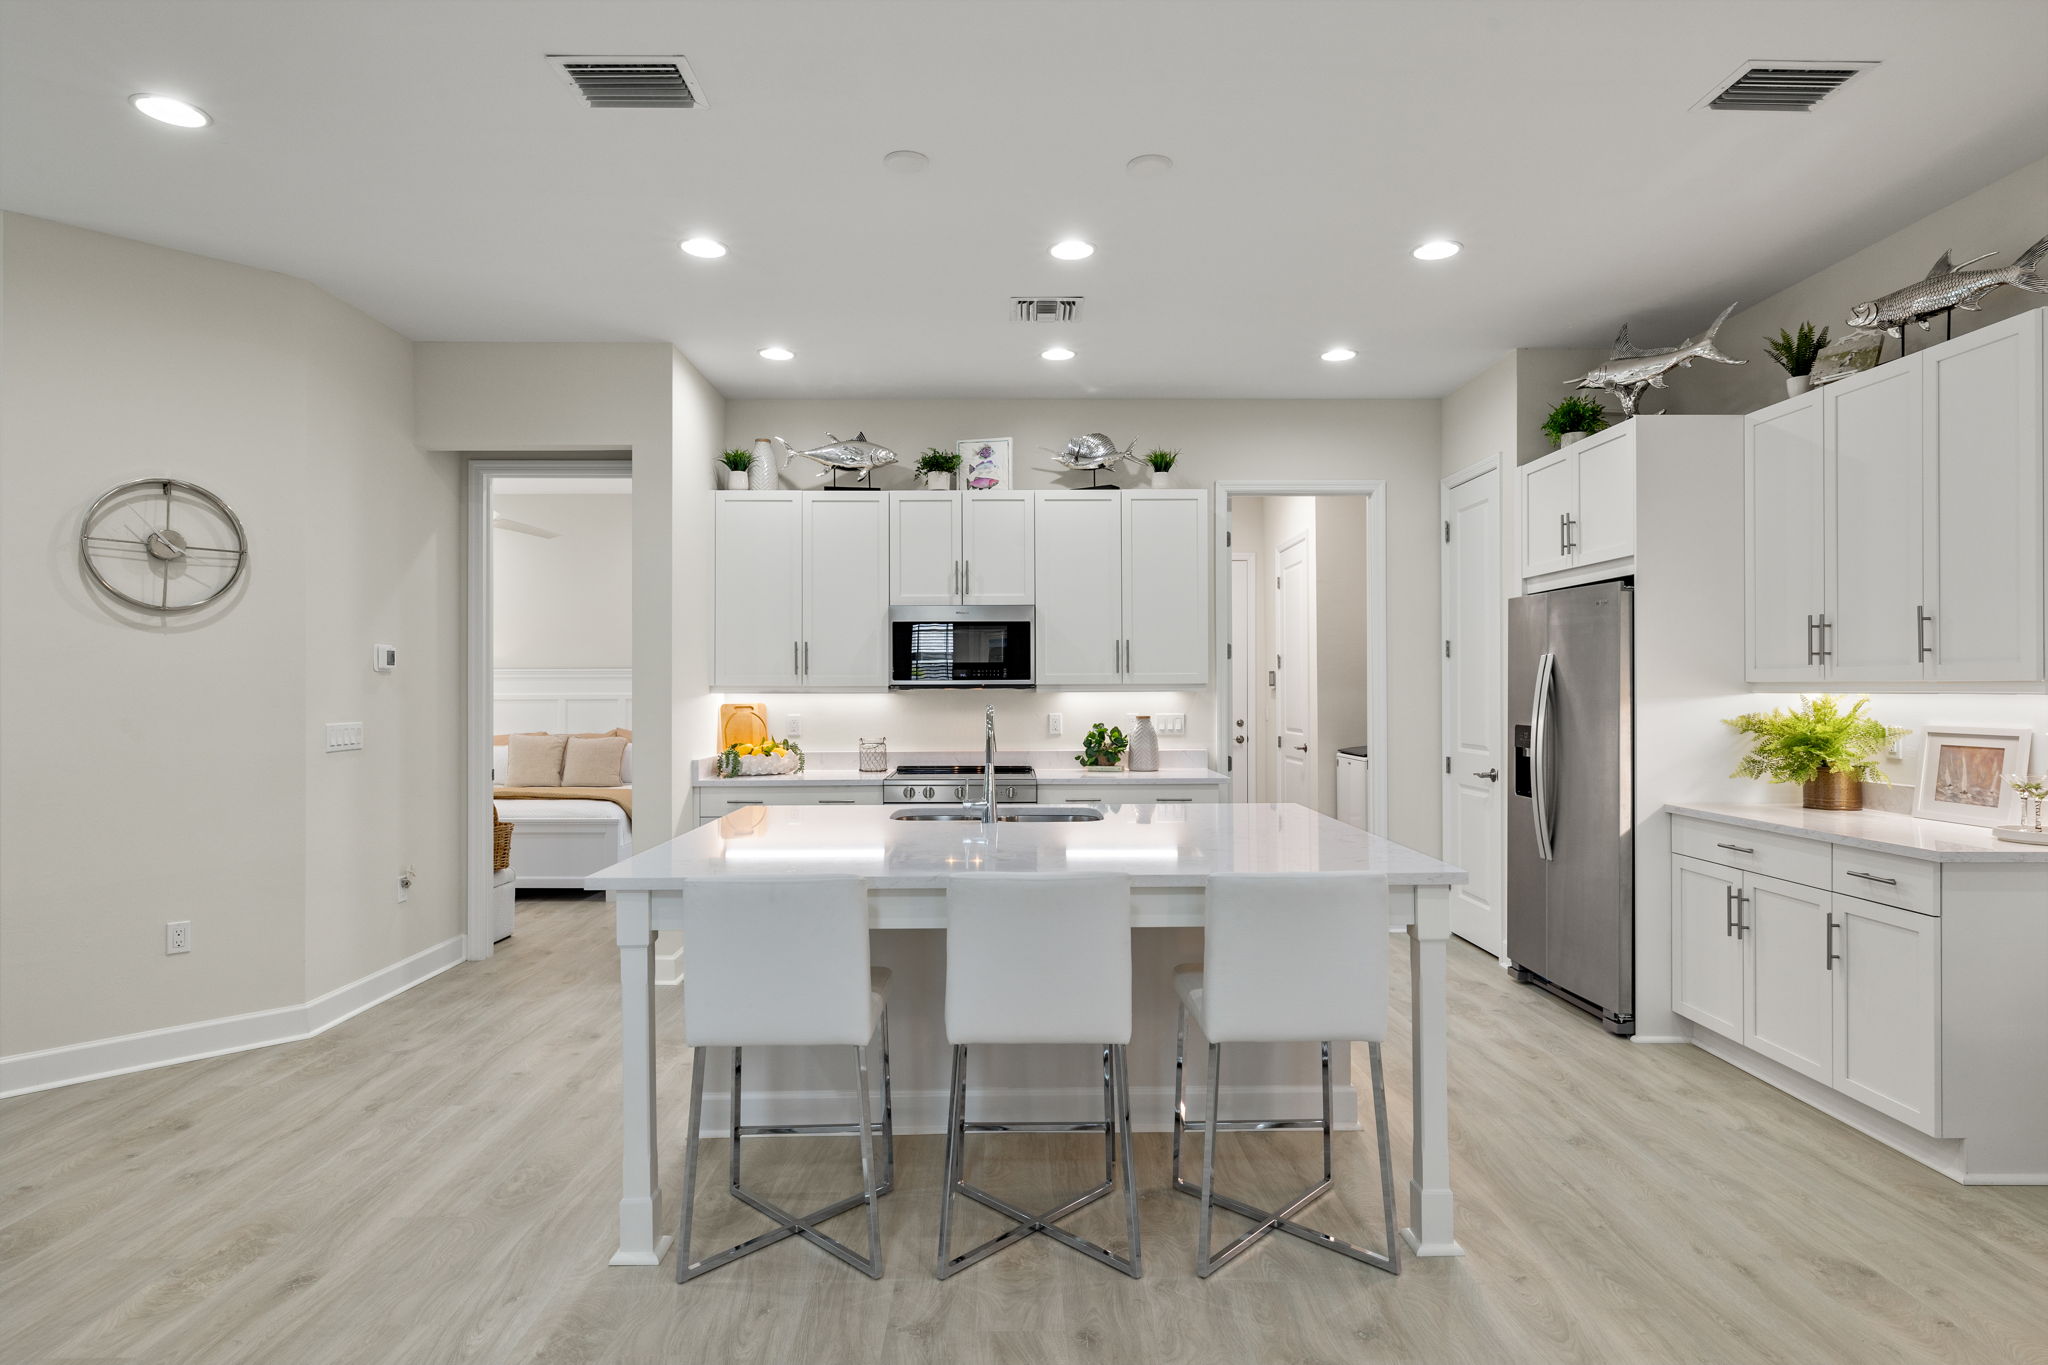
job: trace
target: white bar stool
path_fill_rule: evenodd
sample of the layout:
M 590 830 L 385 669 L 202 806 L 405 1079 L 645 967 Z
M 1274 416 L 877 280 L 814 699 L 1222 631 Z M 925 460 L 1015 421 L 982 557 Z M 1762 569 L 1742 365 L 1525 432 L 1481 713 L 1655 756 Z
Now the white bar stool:
M 1126 1052 L 1132 1022 L 1129 878 L 1121 875 L 987 873 L 950 877 L 947 890 L 946 1030 L 953 1052 L 945 1178 L 935 1271 L 942 1280 L 1038 1232 L 1137 1279 L 1143 1275 L 1137 1204 L 1131 1161 L 1132 1132 Z M 967 1059 L 971 1044 L 1088 1044 L 1102 1048 L 1104 1118 L 1071 1122 L 969 1122 L 966 1116 Z M 965 1136 L 970 1132 L 1097 1132 L 1105 1134 L 1103 1182 L 1045 1212 L 1033 1214 L 964 1181 Z M 1124 1258 L 1055 1225 L 1058 1221 L 1109 1193 L 1115 1182 L 1120 1144 L 1130 1254 Z M 962 1195 L 1013 1220 L 1018 1225 L 960 1255 L 949 1256 L 954 1195 Z
M 875 1279 L 882 1275 L 878 1199 L 893 1188 L 894 1159 L 886 1000 L 889 972 L 870 967 L 867 895 L 860 878 L 729 877 L 688 886 L 683 899 L 683 935 L 690 968 L 683 995 L 685 1038 L 693 1050 L 682 1208 L 677 1236 L 677 1283 L 683 1283 L 792 1236 L 801 1237 Z M 854 1056 L 859 1118 L 855 1124 L 743 1125 L 741 1118 L 742 1046 L 851 1046 Z M 789 1134 L 859 1134 L 862 1191 L 807 1213 L 791 1214 L 741 1185 L 741 1144 L 746 1136 Z M 775 1221 L 778 1227 L 700 1261 L 689 1260 L 707 1054 L 712 1046 L 730 1046 L 733 1051 L 729 1191 L 738 1200 Z M 869 1244 L 865 1257 L 819 1230 L 817 1225 L 865 1203 Z M 881 1052 L 883 1171 L 875 1178 L 869 1086 L 869 1041 L 878 1037 Z
M 1401 1261 L 1394 1232 L 1395 1198 L 1381 1052 L 1388 1012 L 1388 903 L 1385 877 L 1371 874 L 1330 873 L 1299 875 L 1233 874 L 1212 876 L 1206 896 L 1204 964 L 1176 969 L 1177 1012 L 1172 1187 L 1201 1200 L 1196 1260 L 1197 1275 L 1205 1278 L 1276 1229 L 1398 1275 Z M 1291 1220 L 1329 1188 L 1333 1181 L 1331 1048 L 1334 1041 L 1365 1041 L 1369 1049 L 1387 1251 L 1370 1251 Z M 1321 1044 L 1322 1110 L 1321 1119 L 1220 1119 L 1221 1046 L 1229 1042 L 1306 1042 Z M 1322 1180 L 1282 1208 L 1268 1212 L 1214 1190 L 1214 1167 L 1218 1133 L 1318 1128 L 1323 1132 Z M 1191 1014 L 1208 1040 L 1208 1101 L 1201 1185 L 1181 1179 L 1181 1153 L 1186 1123 L 1185 1060 L 1187 1021 Z M 1214 1210 L 1220 1206 L 1257 1224 L 1211 1256 Z

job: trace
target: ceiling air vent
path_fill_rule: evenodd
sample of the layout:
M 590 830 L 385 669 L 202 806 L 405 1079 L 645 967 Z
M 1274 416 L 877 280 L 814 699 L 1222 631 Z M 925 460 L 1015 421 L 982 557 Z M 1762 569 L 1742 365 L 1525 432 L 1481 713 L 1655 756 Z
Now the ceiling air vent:
M 1823 62 L 1751 61 L 1738 70 L 1695 108 L 1784 112 L 1806 112 L 1860 72 L 1875 66 L 1875 62 Z
M 547 58 L 593 108 L 628 108 L 632 109 L 695 108 L 703 101 L 693 74 L 682 55 L 638 56 L 589 56 L 552 54 Z
M 1059 297 L 1012 297 L 1012 320 L 1023 322 L 1069 323 L 1080 321 L 1083 298 L 1078 296 Z

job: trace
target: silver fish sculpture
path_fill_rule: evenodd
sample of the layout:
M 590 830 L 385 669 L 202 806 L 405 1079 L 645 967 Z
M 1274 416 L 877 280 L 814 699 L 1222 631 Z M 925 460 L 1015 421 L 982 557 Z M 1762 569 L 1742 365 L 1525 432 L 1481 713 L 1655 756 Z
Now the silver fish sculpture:
M 791 456 L 809 459 L 834 472 L 851 471 L 859 481 L 866 482 L 874 469 L 897 462 L 899 458 L 894 451 L 866 439 L 863 431 L 850 440 L 843 440 L 828 430 L 828 444 L 809 449 L 798 449 L 779 436 L 774 438 L 785 447 Z
M 1116 463 L 1133 459 L 1131 446 L 1119 450 L 1110 438 L 1100 433 L 1090 433 L 1070 439 L 1062 450 L 1055 451 L 1045 448 L 1065 469 L 1082 472 L 1105 469 Z
M 2031 292 L 2048 293 L 2048 277 L 2036 269 L 2048 255 L 2048 236 L 2043 237 L 2019 255 L 2008 267 L 1979 270 L 1963 269 L 1998 252 L 1985 253 L 1953 267 L 1950 253 L 1945 251 L 1922 281 L 1870 301 L 1855 304 L 1847 320 L 1852 327 L 1880 329 L 1891 337 L 1900 338 L 1905 323 L 1916 323 L 1923 331 L 1928 329 L 1931 318 L 1952 308 L 1977 312 L 1981 295 L 2006 284 Z
M 1616 393 L 1627 419 L 1636 415 L 1636 403 L 1645 388 L 1666 388 L 1665 376 L 1674 368 L 1688 367 L 1695 358 L 1733 365 L 1748 363 L 1722 354 L 1714 345 L 1714 337 L 1737 305 L 1731 302 L 1700 337 L 1690 338 L 1676 347 L 1649 349 L 1636 347 L 1630 342 L 1627 324 L 1622 325 L 1608 359 L 1584 375 L 1564 382 L 1579 389 L 1604 389 Z

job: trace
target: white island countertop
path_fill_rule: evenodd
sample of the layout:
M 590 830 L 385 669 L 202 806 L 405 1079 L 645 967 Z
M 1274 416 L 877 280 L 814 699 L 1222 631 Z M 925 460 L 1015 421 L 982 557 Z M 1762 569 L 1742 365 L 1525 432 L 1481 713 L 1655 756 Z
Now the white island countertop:
M 976 822 L 893 820 L 893 807 L 749 806 L 595 874 L 585 884 L 594 891 L 669 890 L 686 880 L 724 875 L 856 875 L 875 888 L 942 888 L 948 876 L 974 872 L 1115 872 L 1128 874 L 1137 887 L 1201 887 L 1216 873 L 1382 872 L 1393 887 L 1445 887 L 1466 881 L 1463 869 L 1293 805 L 1110 804 L 1101 822 L 983 824 Z
M 1922 819 L 1901 813 L 1880 811 L 1823 811 L 1789 805 L 1671 804 L 1664 809 L 1674 816 L 1692 817 L 1751 829 L 1939 862 L 1993 862 L 2048 863 L 2048 847 L 2000 840 L 1987 828 Z
M 1155 771 L 1136 772 L 1118 768 L 1085 768 L 1068 759 L 1058 764 L 1039 763 L 1030 779 L 1041 786 L 1092 785 L 1145 787 L 1162 786 L 1222 786 L 1231 780 L 1227 774 L 1197 765 L 1168 764 Z M 812 786 L 885 786 L 889 780 L 889 774 L 829 764 L 809 763 L 801 773 L 723 778 L 716 776 L 713 759 L 698 759 L 693 766 L 693 782 L 696 787 L 744 790 L 751 788 L 798 788 Z M 949 755 L 932 761 L 954 762 L 957 758 Z M 979 755 L 959 762 L 980 762 Z M 1007 754 L 1000 761 L 1012 761 Z

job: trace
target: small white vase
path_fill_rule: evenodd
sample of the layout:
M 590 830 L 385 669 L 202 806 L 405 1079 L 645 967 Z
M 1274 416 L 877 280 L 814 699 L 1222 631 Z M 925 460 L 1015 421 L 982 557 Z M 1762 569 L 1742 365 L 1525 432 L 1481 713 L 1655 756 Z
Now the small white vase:
M 769 438 L 757 438 L 753 447 L 753 458 L 747 473 L 747 488 L 757 491 L 773 491 L 779 486 L 779 482 L 773 443 Z
M 731 491 L 746 491 L 749 486 L 749 471 L 728 469 L 726 476 L 726 490 Z
M 1156 489 L 1167 488 L 1171 486 L 1171 476 L 1170 471 L 1154 469 L 1150 472 L 1149 481 L 1149 487 Z
M 1590 433 L 1583 431 L 1569 431 L 1561 434 L 1559 442 L 1560 448 L 1567 447 L 1587 438 Z
M 953 487 L 953 474 L 944 472 L 931 472 L 923 475 L 926 489 L 930 491 L 951 491 Z
M 1126 754 L 1129 772 L 1153 772 L 1158 770 L 1158 746 L 1156 733 L 1148 715 L 1137 715 Z
M 1809 392 L 1812 386 L 1811 374 L 1787 376 L 1785 383 L 1788 397 L 1797 397 Z

